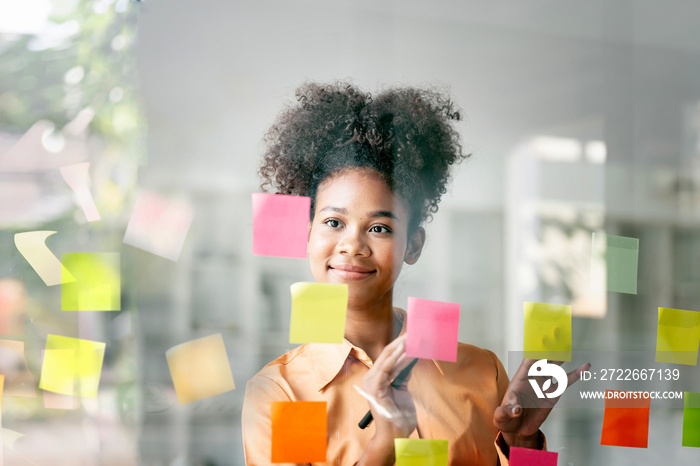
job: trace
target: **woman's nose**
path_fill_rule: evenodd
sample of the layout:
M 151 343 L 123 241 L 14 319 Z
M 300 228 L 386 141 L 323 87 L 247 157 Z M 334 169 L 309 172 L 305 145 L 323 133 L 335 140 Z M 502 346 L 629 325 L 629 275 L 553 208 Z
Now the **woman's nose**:
M 358 229 L 347 228 L 344 233 L 338 244 L 339 252 L 353 256 L 358 255 L 362 255 L 366 256 L 369 255 L 369 247 L 366 241 L 366 238 L 363 232 Z

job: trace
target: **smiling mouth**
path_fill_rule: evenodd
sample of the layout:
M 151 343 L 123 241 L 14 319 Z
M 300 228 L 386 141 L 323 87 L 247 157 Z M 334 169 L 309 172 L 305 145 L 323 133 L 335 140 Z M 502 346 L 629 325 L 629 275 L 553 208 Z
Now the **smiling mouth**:
M 364 269 L 366 268 L 351 266 L 336 266 L 338 267 L 329 266 L 328 268 L 338 277 L 342 280 L 347 281 L 355 281 L 362 280 L 371 276 L 376 272 L 376 270 Z

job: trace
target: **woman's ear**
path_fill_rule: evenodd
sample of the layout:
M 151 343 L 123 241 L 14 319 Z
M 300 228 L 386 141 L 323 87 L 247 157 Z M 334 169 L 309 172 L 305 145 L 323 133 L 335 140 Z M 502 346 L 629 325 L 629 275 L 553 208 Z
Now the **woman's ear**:
M 425 231 L 423 227 L 418 227 L 411 235 L 408 239 L 408 242 L 405 255 L 404 256 L 404 260 L 407 264 L 411 265 L 415 264 L 418 260 L 421 254 L 425 241 Z

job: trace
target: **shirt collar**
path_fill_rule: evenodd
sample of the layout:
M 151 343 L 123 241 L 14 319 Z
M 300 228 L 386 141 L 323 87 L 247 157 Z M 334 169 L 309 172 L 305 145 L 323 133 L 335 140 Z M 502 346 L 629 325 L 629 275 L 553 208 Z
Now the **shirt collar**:
M 316 380 L 316 385 L 320 393 L 340 372 L 349 356 L 352 356 L 364 364 L 368 367 L 372 367 L 372 361 L 366 353 L 360 348 L 355 346 L 345 338 L 341 344 L 327 344 L 321 343 L 314 345 L 312 353 L 315 368 L 314 372 Z M 394 329 L 395 337 L 405 333 L 406 329 L 406 312 L 399 308 L 394 307 Z M 437 360 L 432 360 L 441 375 L 445 375 Z

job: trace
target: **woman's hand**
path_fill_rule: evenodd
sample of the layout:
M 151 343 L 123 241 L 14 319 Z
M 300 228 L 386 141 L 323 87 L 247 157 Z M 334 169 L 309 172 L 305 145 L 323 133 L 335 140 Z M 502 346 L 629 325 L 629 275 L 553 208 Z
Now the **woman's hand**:
M 540 448 L 538 436 L 539 428 L 546 419 L 559 398 L 538 398 L 529 382 L 528 375 L 530 368 L 538 360 L 532 359 L 524 359 L 509 385 L 501 405 L 494 411 L 494 425 L 502 432 L 505 442 L 510 446 L 514 446 L 530 448 Z M 581 377 L 581 372 L 590 368 L 591 364 L 587 363 L 567 374 L 568 386 L 576 382 Z M 562 365 L 562 362 L 551 361 L 552 364 Z
M 405 335 L 402 335 L 385 347 L 363 379 L 361 390 L 362 395 L 368 399 L 375 424 L 376 432 L 359 464 L 394 464 L 394 438 L 408 438 L 416 427 L 417 420 L 414 402 L 407 388 L 409 376 L 398 389 L 391 386 L 392 380 L 413 360 L 405 356 Z

